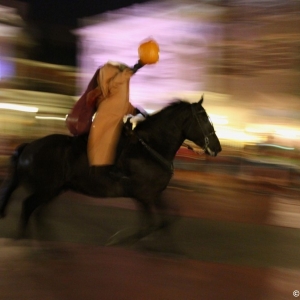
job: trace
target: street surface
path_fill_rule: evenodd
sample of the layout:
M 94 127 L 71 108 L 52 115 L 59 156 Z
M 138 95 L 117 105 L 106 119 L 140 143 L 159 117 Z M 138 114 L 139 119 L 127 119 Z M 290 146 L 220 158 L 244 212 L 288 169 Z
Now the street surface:
M 14 195 L 6 218 L 0 221 L 0 299 L 20 299 L 24 300 L 41 299 L 105 299 L 236 299 L 294 299 L 293 292 L 300 290 L 300 236 L 299 221 L 300 209 L 297 189 L 268 184 L 254 184 L 230 175 L 176 170 L 170 186 L 164 194 L 165 199 L 178 208 L 180 217 L 170 233 L 163 232 L 154 234 L 138 244 L 108 247 L 104 245 L 110 237 L 117 232 L 121 235 L 136 229 L 138 225 L 138 213 L 132 199 L 96 199 L 73 193 L 67 193 L 59 197 L 48 206 L 42 215 L 44 222 L 38 226 L 36 220 L 32 218 L 30 226 L 31 240 L 16 241 L 12 239 L 16 233 L 22 198 L 25 192 L 20 189 Z

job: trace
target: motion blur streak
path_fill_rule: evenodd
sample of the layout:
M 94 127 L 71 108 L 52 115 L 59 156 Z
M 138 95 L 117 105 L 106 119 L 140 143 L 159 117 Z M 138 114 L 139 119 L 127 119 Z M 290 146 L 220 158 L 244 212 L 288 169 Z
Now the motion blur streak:
M 71 31 L 77 44 L 77 66 L 46 63 L 30 59 L 32 52 L 42 50 L 37 41 L 42 41 L 47 50 L 63 48 L 68 41 L 63 36 L 64 27 L 54 26 L 46 32 L 52 39 L 48 42 L 39 27 L 32 28 L 19 15 L 17 9 L 0 6 L 0 179 L 6 177 L 10 154 L 17 145 L 53 133 L 69 134 L 64 123 L 65 117 L 81 94 L 97 68 L 109 60 L 120 61 L 132 67 L 138 59 L 138 47 L 140 42 L 151 36 L 157 41 L 160 47 L 159 63 L 141 68 L 131 80 L 131 102 L 152 113 L 162 108 L 175 98 L 182 98 L 194 103 L 204 95 L 204 105 L 224 149 L 217 157 L 209 157 L 188 140 L 178 151 L 174 164 L 175 170 L 170 186 L 164 195 L 166 202 L 175 206 L 181 218 L 176 224 L 171 241 L 163 234 L 154 236 L 155 244 L 148 248 L 169 253 L 178 249 L 188 257 L 183 263 L 172 256 L 152 256 L 136 251 L 151 242 L 151 238 L 129 248 L 104 246 L 109 236 L 116 232 L 121 235 L 136 228 L 135 206 L 131 199 L 96 199 L 74 194 L 65 194 L 47 208 L 44 218 L 47 229 L 42 229 L 38 238 L 51 242 L 49 248 L 58 251 L 43 257 L 26 247 L 9 242 L 17 225 L 21 201 L 12 202 L 7 218 L 0 221 L 0 274 L 0 299 L 173 299 L 243 299 L 264 300 L 294 299 L 300 289 L 300 33 L 300 16 L 299 1 L 291 0 L 214 0 L 192 1 L 165 0 L 149 2 L 78 19 L 78 27 Z M 24 191 L 18 191 L 14 198 L 19 201 Z M 39 247 L 45 250 L 45 243 L 41 242 Z M 53 3 L 67 3 L 62 0 Z M 72 1 L 72 8 L 78 1 Z
M 4 109 L 20 111 L 25 112 L 38 112 L 38 108 L 34 107 L 27 106 L 14 104 L 4 103 L 0 103 L 0 109 Z

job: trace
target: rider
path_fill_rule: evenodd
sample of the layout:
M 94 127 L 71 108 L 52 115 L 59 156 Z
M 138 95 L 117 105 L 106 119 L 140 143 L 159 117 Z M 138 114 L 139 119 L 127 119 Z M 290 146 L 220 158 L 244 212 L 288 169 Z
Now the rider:
M 153 63 L 157 62 L 159 53 L 158 46 L 155 41 L 151 40 L 141 44 L 139 48 L 139 54 L 140 58 L 138 62 L 133 68 L 121 63 L 109 62 L 100 68 L 97 80 L 98 86 L 87 95 L 87 103 L 92 106 L 96 105 L 97 109 L 89 134 L 87 151 L 90 165 L 94 173 L 98 174 L 104 172 L 111 171 L 115 161 L 116 150 L 123 124 L 123 117 L 128 114 L 134 115 L 136 110 L 129 101 L 129 82 L 132 75 L 140 68 L 147 64 Z M 114 172 L 118 172 L 116 169 Z

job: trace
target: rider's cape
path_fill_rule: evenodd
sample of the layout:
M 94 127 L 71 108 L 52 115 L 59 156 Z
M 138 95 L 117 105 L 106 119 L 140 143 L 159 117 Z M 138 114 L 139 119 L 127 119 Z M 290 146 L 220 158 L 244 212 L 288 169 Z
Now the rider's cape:
M 66 125 L 70 132 L 72 134 L 76 136 L 84 134 L 89 133 L 92 122 L 92 118 L 96 111 L 96 103 L 94 102 L 88 101 L 92 94 L 98 86 L 97 80 L 100 68 L 98 68 L 95 73 L 88 85 L 88 86 L 85 92 L 75 104 L 70 112 L 67 116 L 66 121 Z
M 129 100 L 129 88 L 130 78 L 134 73 L 132 69 L 120 63 L 108 62 L 100 68 L 98 79 L 98 87 L 88 94 L 87 100 L 90 104 L 96 102 L 97 110 L 89 133 L 87 150 L 89 162 L 92 166 L 110 165 L 114 163 L 115 159 L 117 146 L 123 126 L 123 116 L 129 114 L 135 115 L 136 111 Z
M 87 152 L 90 165 L 110 165 L 114 163 L 117 144 L 121 133 L 124 115 L 130 114 L 134 115 L 136 110 L 129 101 L 129 83 L 131 76 L 135 73 L 134 70 L 125 65 L 120 63 L 109 62 L 97 69 L 86 90 L 74 106 L 66 120 L 66 124 L 70 132 L 74 135 L 81 135 L 87 133 L 89 134 Z

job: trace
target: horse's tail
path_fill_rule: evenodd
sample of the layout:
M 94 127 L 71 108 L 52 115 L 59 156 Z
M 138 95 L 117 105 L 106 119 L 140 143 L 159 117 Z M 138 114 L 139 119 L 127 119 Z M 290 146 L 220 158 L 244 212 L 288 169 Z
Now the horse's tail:
M 0 218 L 1 218 L 5 217 L 5 213 L 6 207 L 9 201 L 10 197 L 13 192 L 17 187 L 19 183 L 19 181 L 17 173 L 17 166 L 19 158 L 25 147 L 26 147 L 27 143 L 25 143 L 20 145 L 16 148 L 11 156 L 10 161 L 10 167 L 7 175 L 1 186 L 0 191 Z

